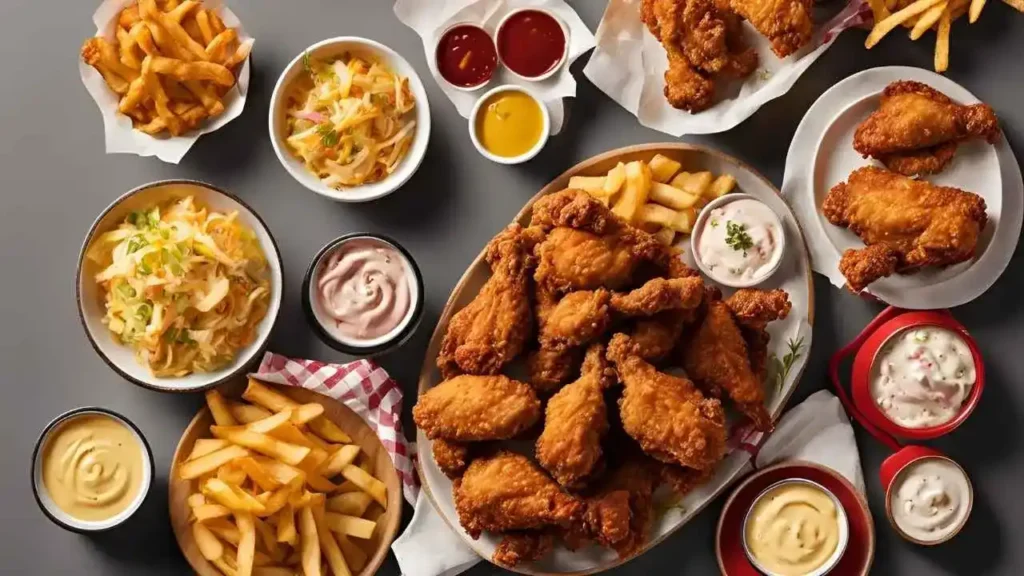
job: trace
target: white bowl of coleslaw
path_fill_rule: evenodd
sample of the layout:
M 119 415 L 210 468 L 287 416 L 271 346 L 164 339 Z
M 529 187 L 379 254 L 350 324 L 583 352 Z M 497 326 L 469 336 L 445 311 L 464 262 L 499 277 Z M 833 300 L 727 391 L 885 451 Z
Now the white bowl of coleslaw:
M 208 184 L 190 180 L 168 180 L 145 184 L 126 193 L 107 207 L 95 220 L 82 245 L 75 279 L 78 311 L 88 339 L 100 357 L 118 374 L 135 384 L 158 391 L 187 392 L 206 390 L 245 373 L 265 350 L 280 309 L 284 287 L 281 257 L 274 239 L 264 221 L 239 198 Z M 155 206 L 160 208 L 154 220 L 149 220 Z M 124 330 L 137 321 L 138 331 Z M 225 268 L 234 268 L 230 275 L 220 272 Z M 149 221 L 139 226 L 138 220 L 145 217 Z
M 309 190 L 338 202 L 367 202 L 386 196 L 405 184 L 420 166 L 430 137 L 431 121 L 426 92 L 414 68 L 399 54 L 381 43 L 360 37 L 336 37 L 313 44 L 293 59 L 278 79 L 272 94 L 269 116 L 269 133 L 276 155 L 289 174 Z M 375 115 L 384 116 L 383 120 L 373 122 L 360 120 Z

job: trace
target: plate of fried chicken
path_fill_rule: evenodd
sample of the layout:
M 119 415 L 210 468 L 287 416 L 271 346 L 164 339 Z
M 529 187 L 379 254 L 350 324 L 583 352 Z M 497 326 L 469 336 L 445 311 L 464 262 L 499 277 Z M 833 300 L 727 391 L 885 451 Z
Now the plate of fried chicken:
M 1000 129 L 997 112 L 952 81 L 924 69 L 886 66 L 854 75 L 827 91 L 809 110 L 791 142 L 783 190 L 807 231 L 814 269 L 854 292 L 867 292 L 894 306 L 913 309 L 946 308 L 966 303 L 979 296 L 996 281 L 1011 259 L 1024 215 L 1024 193 L 1019 166 Z
M 486 246 L 453 291 L 428 348 L 413 414 L 418 431 L 418 466 L 425 491 L 440 514 L 484 558 L 520 573 L 593 573 L 608 569 L 646 551 L 683 525 L 738 477 L 752 447 L 770 430 L 798 381 L 810 349 L 813 300 L 809 259 L 797 221 L 773 186 L 749 167 L 719 152 L 682 143 L 622 148 L 585 161 L 550 183 Z M 625 222 L 597 198 L 567 187 L 570 177 L 602 174 L 621 161 L 648 160 L 657 153 L 682 163 L 684 169 L 732 174 L 738 190 L 756 197 L 779 215 L 788 239 L 783 265 L 764 285 L 735 291 L 717 286 L 694 270 L 685 239 L 674 246 L 663 245 L 652 235 Z

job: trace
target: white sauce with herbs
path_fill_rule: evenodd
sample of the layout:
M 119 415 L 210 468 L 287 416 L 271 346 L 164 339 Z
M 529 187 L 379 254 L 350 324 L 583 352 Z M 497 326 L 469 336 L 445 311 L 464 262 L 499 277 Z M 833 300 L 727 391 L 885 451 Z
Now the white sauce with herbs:
M 781 258 L 782 234 L 778 217 L 764 203 L 751 199 L 739 199 L 722 205 L 710 211 L 697 240 L 696 256 L 712 277 L 725 283 L 748 283 L 767 277 Z
M 894 521 L 905 534 L 922 541 L 929 542 L 940 540 L 956 532 L 966 520 L 970 510 L 971 489 L 964 473 L 957 465 L 943 458 L 927 458 L 912 463 L 899 473 L 890 492 L 890 509 Z

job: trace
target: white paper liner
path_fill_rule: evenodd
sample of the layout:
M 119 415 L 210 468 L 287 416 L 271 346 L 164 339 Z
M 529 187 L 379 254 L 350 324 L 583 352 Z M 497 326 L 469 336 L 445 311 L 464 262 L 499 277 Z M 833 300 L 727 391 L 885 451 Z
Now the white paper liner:
M 201 135 L 215 131 L 239 116 L 243 111 L 246 101 L 250 72 L 250 58 L 246 58 L 239 71 L 236 84 L 225 95 L 223 101 L 225 109 L 219 116 L 202 124 L 198 129 L 181 136 L 153 136 L 133 128 L 132 119 L 118 111 L 120 96 L 111 90 L 99 72 L 79 58 L 79 71 L 83 83 L 100 110 L 103 117 L 106 150 L 107 154 L 126 153 L 147 157 L 154 156 L 167 163 L 177 164 Z M 95 36 L 101 36 L 116 44 L 116 21 L 121 11 L 137 0 L 105 0 L 94 13 L 93 21 L 96 26 Z M 202 7 L 216 11 L 226 26 L 237 29 L 240 43 L 252 45 L 255 39 L 246 33 L 236 15 L 220 0 L 204 0 Z
M 595 45 L 594 36 L 572 8 L 562 0 L 400 0 L 396 0 L 393 10 L 400 21 L 415 31 L 422 39 L 426 62 L 435 81 L 463 117 L 468 119 L 476 102 L 488 88 L 504 84 L 513 84 L 532 89 L 548 107 L 551 118 L 551 134 L 557 134 L 561 130 L 564 118 L 563 98 L 576 97 L 576 82 L 569 69 L 576 59 Z M 519 78 L 501 66 L 487 85 L 472 92 L 462 91 L 451 86 L 439 74 L 435 60 L 436 43 L 449 26 L 461 22 L 470 22 L 482 26 L 494 37 L 497 25 L 508 12 L 525 7 L 545 8 L 555 14 L 568 29 L 568 52 L 566 61 L 555 75 L 542 81 L 529 81 Z

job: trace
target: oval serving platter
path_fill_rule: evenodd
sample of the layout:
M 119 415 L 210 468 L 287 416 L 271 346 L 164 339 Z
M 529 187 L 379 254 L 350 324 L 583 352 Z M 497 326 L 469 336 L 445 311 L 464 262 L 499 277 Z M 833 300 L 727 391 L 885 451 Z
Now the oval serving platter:
M 798 223 L 776 188 L 765 178 L 744 163 L 710 148 L 679 143 L 665 143 L 632 146 L 609 151 L 577 164 L 551 182 L 527 203 L 513 221 L 526 225 L 530 218 L 532 205 L 540 197 L 566 188 L 570 177 L 603 175 L 620 161 L 649 160 L 657 153 L 682 162 L 682 170 L 731 174 L 737 181 L 735 191 L 750 194 L 769 205 L 783 219 L 788 249 L 779 270 L 759 288 L 782 288 L 789 293 L 793 308 L 788 318 L 769 324 L 771 339 L 769 351 L 773 358 L 782 359 L 794 349 L 789 370 L 778 379 L 773 371 L 765 385 L 767 409 L 776 421 L 800 379 L 810 350 L 814 308 L 814 296 L 808 252 Z M 684 525 L 739 477 L 750 454 L 737 446 L 741 443 L 756 444 L 762 435 L 745 426 L 730 426 L 730 453 L 721 461 L 712 479 L 686 495 L 682 501 L 655 517 L 648 540 L 633 558 L 655 546 Z M 421 431 L 417 431 L 418 468 L 424 491 L 446 522 L 484 559 L 490 559 L 501 537 L 486 532 L 475 541 L 462 529 L 453 503 L 451 482 L 437 467 L 431 454 L 431 442 Z M 470 302 L 491 274 L 482 252 L 471 264 L 454 289 L 442 313 L 431 339 L 420 375 L 418 390 L 420 395 L 442 380 L 434 363 L 449 321 L 455 313 Z M 594 546 L 585 547 L 573 552 L 558 545 L 552 554 L 536 562 L 520 564 L 511 570 L 522 574 L 541 575 L 553 574 L 576 575 L 594 574 L 622 564 L 631 558 L 621 559 L 612 551 Z M 675 245 L 684 248 L 686 262 L 693 266 L 688 236 L 682 236 Z M 726 298 L 733 289 L 721 287 Z M 715 284 L 705 277 L 705 283 Z

